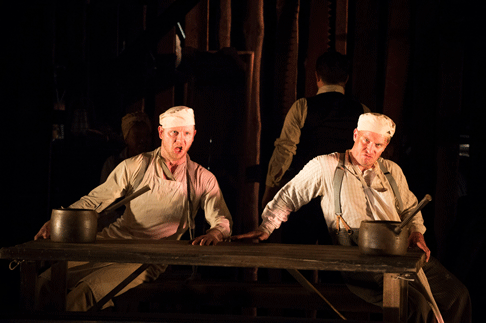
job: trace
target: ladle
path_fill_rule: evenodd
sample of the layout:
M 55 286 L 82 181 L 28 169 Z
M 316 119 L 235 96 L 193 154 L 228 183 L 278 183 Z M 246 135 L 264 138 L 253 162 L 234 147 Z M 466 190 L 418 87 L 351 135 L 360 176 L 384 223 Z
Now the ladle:
M 399 234 L 401 231 L 411 220 L 426 204 L 432 200 L 432 199 L 431 195 L 427 194 L 425 196 L 420 202 L 415 209 L 404 218 L 399 226 L 395 227 L 394 230 L 395 233 Z

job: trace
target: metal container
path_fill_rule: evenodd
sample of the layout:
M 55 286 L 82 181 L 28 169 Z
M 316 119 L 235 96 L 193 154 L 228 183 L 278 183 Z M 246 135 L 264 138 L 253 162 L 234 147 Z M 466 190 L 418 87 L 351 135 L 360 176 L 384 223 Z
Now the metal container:
M 408 248 L 408 238 L 409 234 L 408 230 L 401 230 L 396 234 L 395 229 L 402 223 L 397 221 L 362 221 L 359 231 L 358 244 L 360 252 L 367 255 L 405 255 Z
M 416 207 L 416 208 L 404 217 L 403 221 L 362 221 L 359 229 L 358 244 L 360 252 L 366 255 L 394 256 L 405 255 L 408 248 L 408 243 L 409 231 L 407 225 L 411 220 L 426 204 L 432 200 L 431 196 L 427 194 Z
M 79 209 L 53 209 L 51 214 L 50 229 L 50 237 L 52 241 L 61 242 L 67 242 L 86 243 L 95 242 L 96 238 L 98 222 L 98 217 L 117 208 L 122 205 L 149 191 L 150 187 L 146 185 L 139 190 L 112 205 L 99 214 L 95 210 Z
M 95 242 L 96 240 L 98 216 L 97 212 L 93 210 L 79 209 L 53 209 L 51 215 L 51 221 L 50 236 L 52 241 L 61 242 L 88 243 Z

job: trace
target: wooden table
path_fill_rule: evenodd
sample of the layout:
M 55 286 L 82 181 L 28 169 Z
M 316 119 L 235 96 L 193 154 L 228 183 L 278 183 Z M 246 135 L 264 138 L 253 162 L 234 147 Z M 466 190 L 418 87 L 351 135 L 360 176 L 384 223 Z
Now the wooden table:
M 328 245 L 291 245 L 287 244 L 226 242 L 213 246 L 194 246 L 185 241 L 100 240 L 86 244 L 53 242 L 49 240 L 37 240 L 6 248 L 0 248 L 0 259 L 12 259 L 20 262 L 21 276 L 21 293 L 23 301 L 22 308 L 33 309 L 35 305 L 34 293 L 37 275 L 37 263 L 41 261 L 56 262 L 52 267 L 54 277 L 58 277 L 59 283 L 57 293 L 61 308 L 65 307 L 67 261 L 124 262 L 146 264 L 187 265 L 236 267 L 253 267 L 283 269 L 296 273 L 301 270 L 346 271 L 384 273 L 384 302 L 383 317 L 386 322 L 406 322 L 408 280 L 400 278 L 417 272 L 424 265 L 425 255 L 419 251 L 411 251 L 405 256 L 393 257 L 361 256 L 357 247 L 348 247 Z

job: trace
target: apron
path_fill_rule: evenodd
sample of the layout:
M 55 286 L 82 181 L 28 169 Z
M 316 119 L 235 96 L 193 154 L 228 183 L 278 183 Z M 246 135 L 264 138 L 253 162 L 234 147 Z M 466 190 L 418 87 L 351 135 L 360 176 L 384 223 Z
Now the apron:
M 189 158 L 186 162 L 185 179 L 179 182 L 175 180 L 165 163 L 161 163 L 166 179 L 157 174 L 156 157 L 147 165 L 142 165 L 141 175 L 135 179 L 132 190 L 134 192 L 147 184 L 151 189 L 130 202 L 127 206 L 126 210 L 122 217 L 101 232 L 97 238 L 158 239 L 178 240 L 192 224 L 191 202 L 194 197 L 194 189 L 189 174 L 193 167 L 189 166 Z M 88 284 L 97 302 L 141 265 L 139 264 L 103 263 L 90 263 L 77 268 L 77 277 L 82 276 L 84 271 L 87 275 L 79 280 L 78 284 L 82 282 Z M 129 289 L 137 286 L 145 282 L 152 281 L 165 271 L 167 265 L 151 265 L 126 287 L 116 295 L 118 296 Z M 113 305 L 111 299 L 103 308 Z
M 178 240 L 184 234 L 192 220 L 190 202 L 193 199 L 189 177 L 188 164 L 189 160 L 186 161 L 186 170 L 182 181 L 175 181 L 173 176 L 168 169 L 164 162 L 162 168 L 167 179 L 156 173 L 157 169 L 156 161 L 159 159 L 153 158 L 147 166 L 143 165 L 141 169 L 145 168 L 145 172 L 140 172 L 144 176 L 139 176 L 134 182 L 132 190 L 133 192 L 142 187 L 148 185 L 151 189 L 130 202 L 127 206 L 124 214 L 114 223 L 102 231 L 98 238 L 155 239 L 161 239 Z

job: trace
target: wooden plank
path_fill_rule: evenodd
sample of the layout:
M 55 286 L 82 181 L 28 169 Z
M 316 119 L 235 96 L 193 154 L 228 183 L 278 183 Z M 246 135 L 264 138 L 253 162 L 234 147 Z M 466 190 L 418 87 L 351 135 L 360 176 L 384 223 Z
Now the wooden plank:
M 216 246 L 194 246 L 185 241 L 143 241 L 131 240 L 99 241 L 90 244 L 60 243 L 43 240 L 35 240 L 13 247 L 0 249 L 0 258 L 14 259 L 41 260 L 107 261 L 120 262 L 145 263 L 159 263 L 177 265 L 189 265 L 235 267 L 252 267 L 309 270 L 322 270 L 341 271 L 386 272 L 416 272 L 424 263 L 424 252 L 414 251 L 408 252 L 406 256 L 392 257 L 364 256 L 360 254 L 357 247 L 330 246 L 324 245 L 298 245 L 265 243 L 247 244 L 232 242 L 221 243 Z
M 330 246 L 324 245 L 298 245 L 267 243 L 251 243 L 229 242 L 221 243 L 216 246 L 193 246 L 187 241 L 172 241 L 160 240 L 156 241 L 126 240 L 101 240 L 90 244 L 52 242 L 48 240 L 38 240 L 24 243 L 13 247 L 0 249 L 0 258 L 7 259 L 22 259 L 28 262 L 43 260 L 48 261 L 59 261 L 61 265 L 57 271 L 61 280 L 65 281 L 64 263 L 69 260 L 76 261 L 88 261 L 149 263 L 160 263 L 178 265 L 191 265 L 253 268 L 258 267 L 305 270 L 318 270 L 372 272 L 385 274 L 384 288 L 384 312 L 387 321 L 400 322 L 406 315 L 406 281 L 396 279 L 398 273 L 414 273 L 423 265 L 425 257 L 424 252 L 412 251 L 403 256 L 393 257 L 364 256 L 360 253 L 357 247 Z M 65 288 L 65 284 L 59 288 Z

